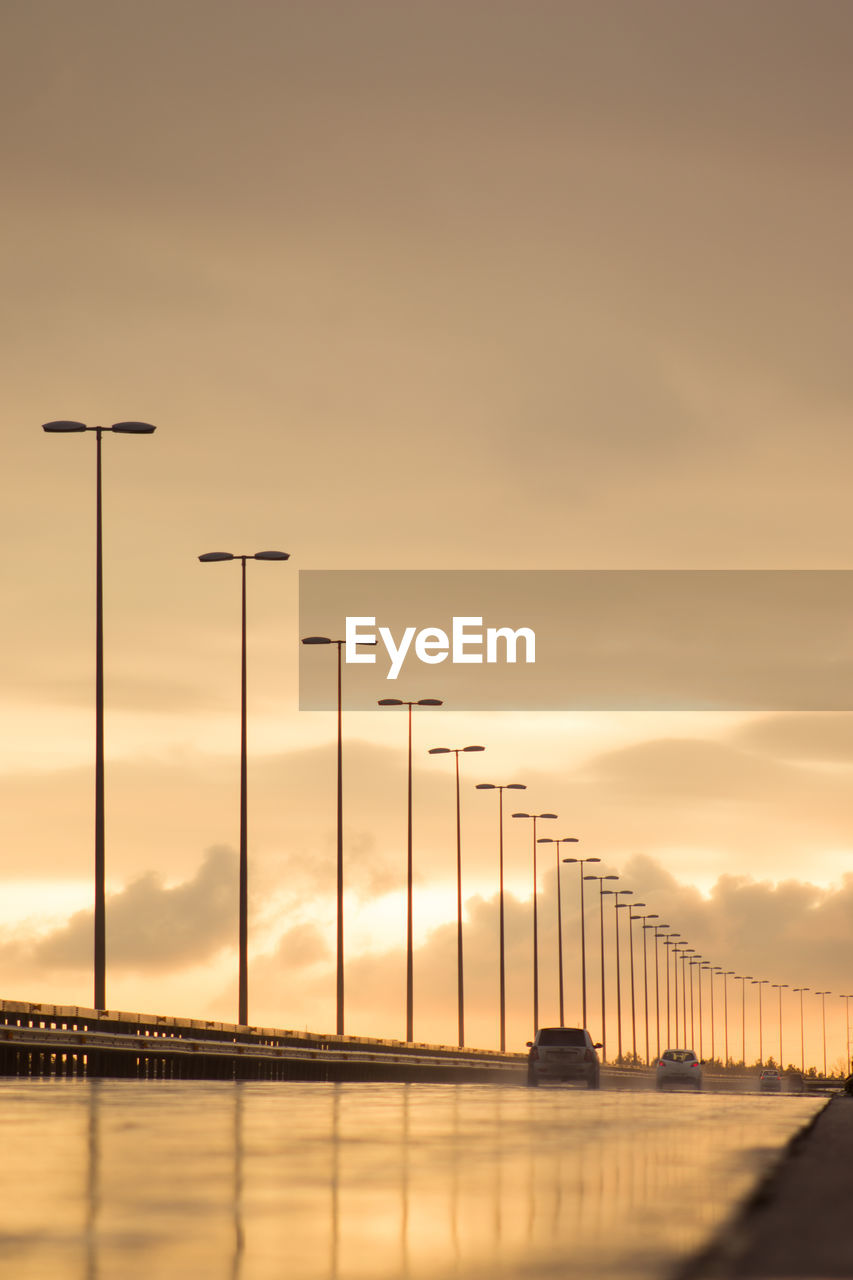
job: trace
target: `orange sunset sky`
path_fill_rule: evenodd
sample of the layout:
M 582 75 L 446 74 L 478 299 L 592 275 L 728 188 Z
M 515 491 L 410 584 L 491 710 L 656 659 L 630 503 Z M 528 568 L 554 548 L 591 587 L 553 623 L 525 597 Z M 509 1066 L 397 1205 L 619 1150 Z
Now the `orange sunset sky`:
M 236 854 L 238 835 L 239 567 L 197 563 L 202 551 L 286 549 L 290 563 L 249 565 L 251 1021 L 327 1032 L 334 1026 L 334 715 L 297 710 L 299 569 L 850 568 L 853 375 L 850 357 L 853 200 L 853 8 L 826 0 L 420 0 L 115 1 L 9 0 L 0 14 L 3 113 L 3 601 L 0 960 L 4 998 L 91 1004 L 94 532 L 94 441 L 41 433 L 48 419 L 154 422 L 154 437 L 104 439 L 107 759 L 108 1006 L 233 1021 L 236 1016 Z M 455 1035 L 455 839 L 452 768 L 427 747 L 481 742 L 488 750 L 465 761 L 464 830 L 468 1041 L 496 1046 L 496 801 L 473 782 L 526 782 L 523 808 L 558 812 L 554 835 L 573 836 L 712 963 L 794 986 L 829 989 L 830 1061 L 844 1058 L 843 992 L 853 991 L 853 716 L 841 713 L 460 713 L 448 708 L 419 715 L 415 730 L 415 1038 L 451 1043 Z M 347 1031 L 398 1037 L 404 1032 L 405 718 L 380 710 L 346 717 Z M 507 821 L 510 1048 L 530 1036 L 530 830 Z M 556 1019 L 554 867 L 546 852 L 541 879 L 543 1022 Z M 576 868 L 563 880 L 569 1020 L 579 1019 Z M 439 667 L 427 687 L 394 690 L 398 697 L 442 696 Z M 806 1057 L 818 1055 L 814 999 L 810 1000 Z M 591 898 L 589 946 L 595 959 L 597 915 Z

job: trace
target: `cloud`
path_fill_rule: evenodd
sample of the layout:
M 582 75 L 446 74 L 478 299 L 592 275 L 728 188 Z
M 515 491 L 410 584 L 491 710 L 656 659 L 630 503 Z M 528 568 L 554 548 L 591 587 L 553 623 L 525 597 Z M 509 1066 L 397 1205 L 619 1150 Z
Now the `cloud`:
M 733 734 L 735 744 L 750 750 L 785 759 L 806 762 L 822 762 L 853 765 L 853 715 L 842 712 L 815 714 L 804 713 L 767 716 L 752 721 Z
M 149 871 L 127 885 L 123 890 L 108 896 L 106 906 L 107 934 L 107 963 L 110 970 L 140 970 L 161 972 L 203 963 L 235 939 L 236 926 L 237 859 L 233 851 L 223 846 L 209 849 L 194 877 L 173 887 L 165 887 L 156 873 Z M 28 952 L 28 961 L 38 969 L 86 969 L 92 964 L 93 911 L 86 910 L 74 913 L 66 925 L 31 943 L 18 944 Z

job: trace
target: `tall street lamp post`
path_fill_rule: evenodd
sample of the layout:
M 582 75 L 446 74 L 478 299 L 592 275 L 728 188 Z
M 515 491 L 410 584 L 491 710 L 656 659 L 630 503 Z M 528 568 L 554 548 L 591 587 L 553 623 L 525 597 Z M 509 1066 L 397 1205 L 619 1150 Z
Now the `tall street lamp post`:
M 585 926 L 584 901 L 584 866 L 588 864 L 599 863 L 600 859 L 596 857 L 584 858 L 564 858 L 563 862 L 569 864 L 578 864 L 579 868 L 580 892 L 580 921 L 581 943 L 581 978 L 582 1000 L 582 1016 L 584 1029 L 587 1025 L 587 998 L 586 965 Z
M 658 913 L 651 913 L 646 916 L 647 921 L 652 920 L 659 921 L 654 924 L 644 923 L 643 927 L 644 945 L 644 954 L 645 950 L 647 931 L 651 929 L 653 933 L 655 966 L 656 1028 L 657 1059 L 660 1055 L 660 1011 L 659 988 L 658 929 L 668 925 L 660 926 Z M 647 1066 L 651 1063 L 648 1023 L 648 985 L 646 980 L 646 1056 Z
M 800 1018 L 801 1040 L 801 1070 L 803 1074 L 805 1073 L 804 1050 L 804 1012 L 803 1001 L 804 993 L 811 989 L 803 986 L 802 988 L 794 988 L 792 992 L 800 994 Z
M 239 560 L 241 564 L 241 744 L 240 763 L 240 828 L 238 966 L 238 1024 L 248 1026 L 248 963 L 247 948 L 248 926 L 247 815 L 247 725 L 246 564 L 247 560 L 282 561 L 289 559 L 289 553 L 278 551 L 264 551 L 252 555 L 221 552 L 209 552 L 198 556 L 201 563 Z
M 671 932 L 662 936 L 666 955 L 666 1023 L 667 1033 L 666 1040 L 668 1045 L 672 1044 L 671 1032 L 672 1028 L 671 1013 L 670 966 L 670 951 L 677 946 L 675 939 L 681 938 L 678 932 Z M 672 956 L 674 970 L 677 976 L 677 953 Z M 677 1027 L 677 1000 L 676 1003 L 676 1043 L 678 1042 Z M 677 982 L 676 984 L 676 996 L 677 994 Z
M 500 1014 L 500 1048 L 503 1053 L 506 1048 L 506 995 L 505 972 L 505 931 L 504 908 L 504 855 L 503 832 L 503 791 L 507 789 L 520 790 L 526 789 L 526 784 L 500 784 L 482 783 L 476 785 L 476 789 L 489 790 L 497 790 L 499 794 L 499 992 Z
M 849 994 L 841 994 L 839 997 L 845 1001 L 845 1022 L 846 1044 L 845 1072 L 849 1073 L 851 1068 L 850 1043 L 849 1001 L 853 996 Z
M 538 838 L 538 843 L 554 843 L 556 847 L 557 905 L 558 970 L 559 1012 L 559 1026 L 564 1027 L 564 990 L 562 930 L 560 844 L 578 842 L 578 838 L 568 837 L 557 839 L 546 837 Z
M 537 863 L 536 848 L 537 844 L 536 829 L 537 819 L 556 819 L 558 815 L 551 813 L 531 814 L 519 812 L 513 814 L 512 818 L 528 819 L 532 820 L 533 882 L 533 997 L 534 1035 L 538 1031 L 539 989 L 538 915 L 537 892 Z
M 775 983 L 771 985 L 778 989 L 779 997 L 779 1004 L 778 1008 L 779 1014 L 779 1068 L 780 1074 L 783 1070 L 783 1027 L 782 1004 L 782 990 L 787 988 L 789 984 L 781 984 Z
M 728 1016 L 727 989 L 727 980 L 729 976 L 736 977 L 734 971 L 723 971 L 724 985 L 724 1021 L 725 1065 L 728 1066 L 729 1059 Z
M 742 985 L 742 1058 L 744 1069 L 746 1066 L 745 1043 L 745 1027 L 746 1023 L 745 1016 L 745 986 L 747 981 L 752 982 L 752 975 L 745 975 L 740 978 Z
M 405 706 L 408 710 L 408 759 L 407 782 L 407 954 L 406 987 L 406 1042 L 413 1043 L 413 864 L 412 841 L 412 710 L 414 706 L 437 707 L 443 705 L 441 700 L 429 698 L 412 701 L 397 699 L 383 699 L 378 701 L 378 706 Z
M 643 929 L 653 929 L 654 933 L 654 1030 L 656 1030 L 656 1044 L 657 1048 L 656 1059 L 661 1056 L 661 970 L 658 943 L 663 934 L 658 933 L 658 929 L 669 929 L 669 924 L 658 924 L 644 924 Z M 649 915 L 649 921 L 653 917 Z
M 618 880 L 618 875 L 614 874 L 602 875 L 590 874 L 584 876 L 584 880 L 595 880 L 599 882 L 600 932 L 600 969 L 601 991 L 602 1051 L 602 1062 L 606 1061 L 606 1003 L 604 917 L 603 900 L 604 895 L 603 884 L 605 880 L 611 881 Z
M 769 984 L 769 980 L 765 979 L 759 980 L 753 978 L 751 985 L 758 985 L 759 1016 L 758 1020 L 759 1026 L 759 1065 L 763 1067 L 763 1020 L 762 997 L 762 986 Z
M 485 746 L 472 745 L 459 748 L 438 747 L 429 749 L 429 754 L 455 754 L 457 871 L 457 931 L 458 1041 L 459 1047 L 464 1047 L 464 982 L 463 949 L 462 896 L 461 822 L 461 812 L 459 758 L 460 753 L 485 751 Z
M 699 989 L 699 1057 L 704 1057 L 702 1042 L 702 956 L 693 955 L 688 962 L 690 969 L 690 1036 L 695 1044 L 695 1034 L 693 1028 L 693 965 L 697 971 L 695 975 Z
M 603 891 L 614 896 L 614 917 L 616 952 L 616 980 L 617 1002 L 617 1025 L 618 1061 L 622 1061 L 622 1033 L 621 1010 L 621 982 L 620 959 L 619 916 L 619 907 L 627 905 L 619 903 L 619 896 L 633 894 L 633 890 L 627 889 L 613 891 L 609 890 Z
M 822 1026 L 823 1048 L 823 1078 L 827 1078 L 826 1032 L 825 1003 L 825 996 L 833 994 L 829 991 L 823 991 L 814 993 L 821 998 L 822 1006 Z
M 96 592 L 95 717 L 95 790 L 94 853 L 95 857 L 94 932 L 94 1007 L 99 1010 L 106 1009 L 105 908 L 105 800 L 104 777 L 104 689 L 102 479 L 101 440 L 105 432 L 133 435 L 151 435 L 157 429 L 149 423 L 130 421 L 120 422 L 108 427 L 94 426 L 67 420 L 59 420 L 43 424 L 43 430 L 51 435 L 94 431 L 96 438 Z
M 643 919 L 643 915 L 634 916 L 633 908 L 645 907 L 646 903 L 640 902 L 638 903 L 626 904 L 629 909 L 628 915 L 629 923 L 629 940 L 630 962 L 631 988 L 632 1028 L 632 1051 L 635 1066 L 638 1061 L 636 1037 L 635 981 L 633 930 L 634 919 Z
M 342 651 L 346 640 L 335 640 L 322 636 L 310 636 L 302 639 L 302 645 L 337 645 L 337 919 L 336 942 L 336 1034 L 344 1035 L 344 912 L 343 893 L 344 887 L 343 864 L 343 801 L 342 738 Z M 375 639 L 358 643 L 373 645 L 378 644 Z

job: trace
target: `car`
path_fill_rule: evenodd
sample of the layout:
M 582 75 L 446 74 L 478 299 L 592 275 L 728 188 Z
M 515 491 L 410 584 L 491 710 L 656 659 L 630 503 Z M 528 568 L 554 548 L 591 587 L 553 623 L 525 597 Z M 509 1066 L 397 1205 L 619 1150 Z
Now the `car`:
M 589 1032 L 583 1028 L 569 1027 L 545 1027 L 538 1030 L 533 1041 L 527 1043 L 529 1049 L 527 1075 L 527 1082 L 530 1087 L 538 1087 L 542 1081 L 584 1081 L 589 1089 L 598 1089 L 600 1082 L 600 1067 L 597 1051 L 602 1045 L 593 1042 Z
M 782 1088 L 782 1078 L 780 1072 L 775 1068 L 767 1068 L 762 1071 L 759 1080 L 759 1087 L 760 1091 L 765 1091 L 780 1092 Z
M 656 1065 L 656 1086 L 659 1090 L 675 1086 L 692 1087 L 697 1090 L 702 1089 L 702 1074 L 701 1063 L 692 1049 L 667 1049 L 662 1054 Z

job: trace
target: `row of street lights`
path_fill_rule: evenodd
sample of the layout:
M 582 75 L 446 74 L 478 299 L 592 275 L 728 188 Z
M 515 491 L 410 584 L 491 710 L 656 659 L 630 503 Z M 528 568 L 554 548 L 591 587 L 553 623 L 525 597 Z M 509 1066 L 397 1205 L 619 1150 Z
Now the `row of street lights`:
M 668 1041 L 671 1028 L 670 981 L 670 948 L 674 959 L 674 1019 L 676 1042 L 679 1037 L 678 996 L 678 957 L 682 963 L 682 1033 L 687 1036 L 687 969 L 689 964 L 691 1042 L 694 1038 L 693 967 L 698 969 L 700 1058 L 703 1032 L 702 971 L 709 971 L 711 987 L 711 1041 L 714 1054 L 714 974 L 724 976 L 725 1055 L 728 1062 L 728 976 L 742 981 L 742 1054 L 745 1063 L 746 1023 L 745 982 L 758 986 L 759 1020 L 759 1061 L 763 1062 L 762 986 L 771 984 L 779 996 L 779 1059 L 782 1066 L 782 992 L 789 985 L 723 970 L 705 961 L 674 932 L 663 933 L 670 925 L 659 923 L 656 913 L 636 916 L 632 909 L 646 904 L 619 902 L 633 890 L 603 888 L 606 882 L 620 879 L 616 874 L 584 874 L 586 865 L 600 862 L 598 858 L 562 858 L 563 863 L 578 865 L 580 873 L 581 977 L 583 1023 L 587 1025 L 587 983 L 584 881 L 598 881 L 601 937 L 601 994 L 602 1056 L 606 1059 L 606 1010 L 604 896 L 614 896 L 618 1057 L 622 1058 L 622 998 L 619 911 L 627 908 L 629 922 L 633 1055 L 637 1059 L 633 923 L 643 920 L 646 1061 L 650 1059 L 646 932 L 653 929 L 655 946 L 655 1010 L 658 1057 L 660 1052 L 659 940 L 666 948 L 666 1024 Z M 44 432 L 55 434 L 94 432 L 96 440 L 96 597 L 94 1007 L 106 1009 L 105 912 L 103 555 L 102 520 L 102 434 L 151 435 L 157 429 L 150 423 L 131 421 L 92 427 L 75 421 L 61 420 L 43 424 Z M 238 1022 L 248 1025 L 248 865 L 246 595 L 246 561 L 287 561 L 290 554 L 278 550 L 252 553 L 210 552 L 198 556 L 201 563 L 241 561 L 241 705 L 238 966 Z M 345 640 L 310 635 L 301 642 L 307 645 L 334 645 L 337 649 L 337 875 L 336 1032 L 345 1033 L 342 700 L 342 650 Z M 565 1017 L 560 846 L 577 842 L 577 837 L 537 837 L 537 822 L 557 819 L 557 814 L 517 812 L 511 817 L 532 821 L 533 895 L 533 1030 L 539 1027 L 539 964 L 537 844 L 554 843 L 556 852 L 559 1016 L 562 1027 Z M 413 1041 L 412 708 L 440 706 L 441 699 L 428 698 L 411 701 L 388 697 L 378 705 L 408 708 L 407 856 L 406 1039 Z M 464 984 L 460 754 L 484 751 L 483 745 L 430 748 L 430 754 L 454 754 L 456 788 L 458 1043 L 464 1045 Z M 480 783 L 476 789 L 499 792 L 499 1010 L 501 1051 L 506 1049 L 506 998 L 503 791 L 525 789 L 525 783 Z M 825 998 L 830 991 L 815 992 L 822 1001 L 824 1075 L 827 1071 Z M 804 1069 L 803 996 L 809 987 L 793 988 L 800 996 L 801 1054 Z M 846 1003 L 847 1063 L 850 1053 L 849 994 L 841 994 Z

